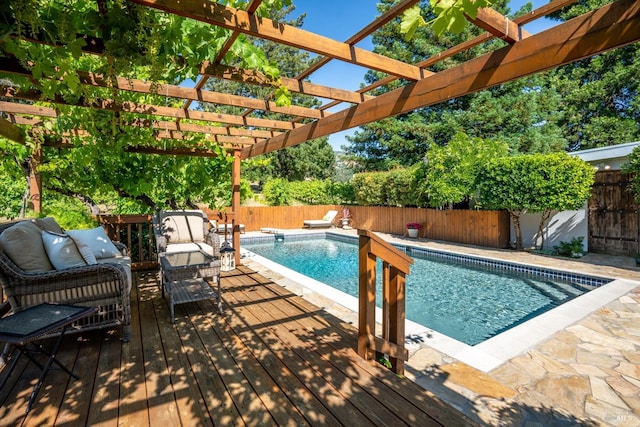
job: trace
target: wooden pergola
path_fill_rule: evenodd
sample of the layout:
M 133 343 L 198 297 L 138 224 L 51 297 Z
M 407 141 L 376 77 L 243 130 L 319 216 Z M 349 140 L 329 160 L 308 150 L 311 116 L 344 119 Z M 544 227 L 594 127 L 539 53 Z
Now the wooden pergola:
M 253 15 L 262 0 L 252 0 L 244 11 L 205 0 L 128 0 L 135 3 L 231 30 L 230 36 L 215 58 L 201 64 L 198 80 L 193 88 L 119 77 L 116 84 L 118 90 L 144 94 L 156 93 L 183 100 L 182 108 L 103 99 L 90 104 L 80 100 L 75 106 L 136 114 L 140 117 L 127 125 L 154 129 L 156 137 L 180 141 L 190 134 L 206 134 L 208 139 L 225 148 L 234 158 L 232 173 L 233 191 L 232 212 L 240 206 L 240 161 L 334 133 L 445 101 L 640 41 L 640 0 L 619 0 L 537 34 L 529 34 L 523 26 L 571 4 L 576 0 L 556 0 L 512 21 L 490 8 L 480 9 L 476 18 L 468 20 L 485 31 L 481 35 L 414 64 L 406 63 L 359 48 L 355 45 L 415 4 L 419 0 L 403 0 L 345 41 L 339 41 Z M 273 85 L 269 78 L 257 72 L 225 65 L 223 58 L 240 34 L 269 40 L 317 54 L 320 59 L 298 75 L 282 77 L 281 84 L 290 91 L 329 100 L 318 109 L 299 106 L 279 107 L 272 101 L 203 90 L 208 79 L 223 79 L 250 85 Z M 59 115 L 56 105 L 69 104 L 60 96 L 48 101 L 50 106 L 35 105 L 44 98 L 39 90 L 19 90 L 7 85 L 0 85 L 0 96 L 9 101 L 0 101 L 0 135 L 21 144 L 26 140 L 23 125 L 34 131 Z M 374 84 L 355 90 L 313 84 L 313 73 L 335 60 L 351 63 L 367 69 L 384 72 L 387 76 Z M 432 71 L 434 65 L 495 38 L 503 40 L 507 45 L 453 67 L 436 72 Z M 215 151 L 191 147 L 186 143 L 178 148 L 130 147 L 129 151 L 170 155 L 215 156 Z M 0 75 L 31 75 L 31 71 L 10 56 L 0 59 Z M 207 112 L 194 109 L 194 102 L 242 107 L 245 112 L 237 115 Z M 78 72 L 81 84 L 97 87 L 109 87 L 106 77 L 88 72 Z M 105 52 L 104 41 L 87 36 L 86 55 L 101 55 Z M 31 198 L 36 210 L 40 208 L 40 177 L 34 172 L 31 181 Z M 399 80 L 407 83 L 378 97 L 371 94 L 374 89 Z M 265 113 L 282 113 L 288 120 L 262 118 Z M 47 140 L 50 145 L 65 146 L 64 138 Z M 235 247 L 239 246 L 239 230 L 235 226 L 233 241 Z M 328 109 L 341 108 L 332 114 Z M 40 154 L 34 152 L 35 162 Z M 34 44 L 43 40 L 31 39 Z

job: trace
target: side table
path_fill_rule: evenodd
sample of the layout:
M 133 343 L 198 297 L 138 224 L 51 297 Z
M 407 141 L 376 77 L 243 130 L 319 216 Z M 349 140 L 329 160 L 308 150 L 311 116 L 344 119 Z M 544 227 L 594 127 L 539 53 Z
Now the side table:
M 80 377 L 56 360 L 56 355 L 59 349 L 67 329 L 72 323 L 97 311 L 97 307 L 85 307 L 61 304 L 44 303 L 37 306 L 33 306 L 9 316 L 0 319 L 0 342 L 4 342 L 15 346 L 19 352 L 13 360 L 1 385 L 0 389 L 4 387 L 18 360 L 23 354 L 41 369 L 41 373 L 36 384 L 33 389 L 26 410 L 27 414 L 30 410 L 45 378 L 54 363 L 62 370 L 76 379 Z M 52 350 L 48 351 L 43 348 L 42 344 L 35 342 L 45 336 L 58 330 L 61 331 Z M 34 358 L 34 354 L 45 354 L 48 358 L 47 362 L 43 365 Z
M 218 311 L 221 315 L 222 311 L 221 290 L 219 276 L 221 261 L 202 251 L 191 251 L 189 252 L 181 252 L 161 254 L 160 259 L 162 279 L 162 297 L 166 291 L 169 297 L 169 304 L 171 323 L 174 323 L 174 306 L 178 304 L 216 298 Z M 213 290 L 206 279 L 211 278 L 217 285 L 217 292 Z

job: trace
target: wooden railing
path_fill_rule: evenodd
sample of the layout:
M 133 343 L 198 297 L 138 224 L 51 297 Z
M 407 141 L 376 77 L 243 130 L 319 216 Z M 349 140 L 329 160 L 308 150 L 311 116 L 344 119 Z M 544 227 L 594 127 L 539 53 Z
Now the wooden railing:
M 136 270 L 153 268 L 157 268 L 157 258 L 152 223 L 152 215 L 99 215 L 98 220 L 105 230 L 110 239 L 123 243 L 127 246 L 132 263 L 132 269 Z
M 360 356 L 367 360 L 384 356 L 388 356 L 393 371 L 399 375 L 404 375 L 404 362 L 408 360 L 408 351 L 404 348 L 405 330 L 405 282 L 413 260 L 408 256 L 368 230 L 358 230 L 359 240 L 359 313 L 358 352 Z M 383 289 L 382 320 L 382 338 L 375 335 L 376 285 L 376 266 L 378 257 L 383 261 L 382 284 Z

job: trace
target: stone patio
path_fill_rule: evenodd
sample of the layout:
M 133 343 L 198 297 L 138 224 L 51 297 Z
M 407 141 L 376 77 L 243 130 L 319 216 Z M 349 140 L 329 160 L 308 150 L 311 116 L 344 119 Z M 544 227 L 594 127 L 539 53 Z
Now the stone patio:
M 488 372 L 483 372 L 423 344 L 411 350 L 406 372 L 407 376 L 484 425 L 497 426 L 556 426 L 585 425 L 640 426 L 640 271 L 631 257 L 589 254 L 578 260 L 538 255 L 525 252 L 491 249 L 383 235 L 389 241 L 400 241 L 430 248 L 484 256 L 552 268 L 633 281 L 639 283 L 634 289 L 528 349 Z M 246 263 L 266 276 L 296 292 L 348 322 L 357 323 L 356 314 L 338 304 L 306 289 L 303 285 L 272 271 L 267 271 L 248 258 Z

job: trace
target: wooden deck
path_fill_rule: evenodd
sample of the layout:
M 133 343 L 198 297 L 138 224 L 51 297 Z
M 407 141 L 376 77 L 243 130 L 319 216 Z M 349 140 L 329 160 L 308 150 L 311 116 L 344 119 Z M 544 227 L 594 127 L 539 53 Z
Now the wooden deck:
M 214 301 L 176 305 L 176 324 L 171 326 L 167 302 L 161 299 L 155 271 L 136 272 L 132 298 L 133 330 L 131 343 L 121 344 L 117 330 L 67 336 L 58 358 L 82 377 L 76 382 L 62 371 L 50 371 L 30 413 L 25 417 L 26 405 L 38 372 L 34 365 L 21 360 L 0 395 L 0 425 L 120 426 L 271 425 L 388 425 L 463 425 L 474 424 L 464 416 L 406 378 L 399 378 L 378 364 L 364 361 L 356 355 L 357 338 L 355 329 L 256 273 L 243 267 L 222 278 L 224 306 L 224 316 L 217 316 Z

